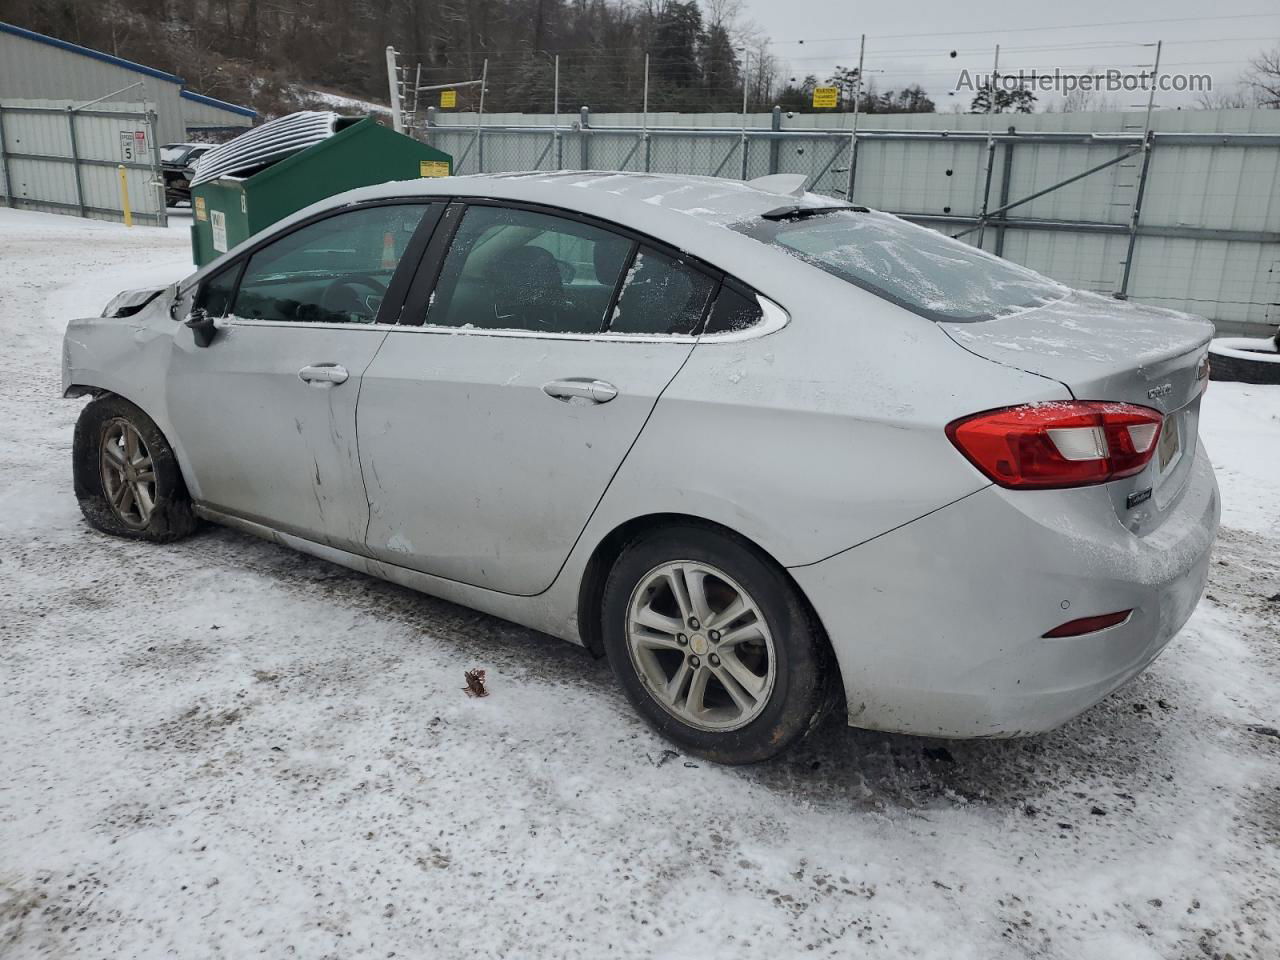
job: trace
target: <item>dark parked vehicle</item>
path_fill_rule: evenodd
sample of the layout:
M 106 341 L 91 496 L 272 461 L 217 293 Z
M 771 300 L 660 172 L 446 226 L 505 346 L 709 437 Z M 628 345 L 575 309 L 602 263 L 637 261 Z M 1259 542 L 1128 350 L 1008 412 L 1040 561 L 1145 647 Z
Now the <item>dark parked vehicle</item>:
M 195 143 L 177 143 L 161 146 L 161 161 L 165 187 L 165 201 L 167 206 L 174 206 L 181 202 L 191 203 L 190 183 L 194 173 L 194 165 L 201 155 L 213 148 L 217 144 Z

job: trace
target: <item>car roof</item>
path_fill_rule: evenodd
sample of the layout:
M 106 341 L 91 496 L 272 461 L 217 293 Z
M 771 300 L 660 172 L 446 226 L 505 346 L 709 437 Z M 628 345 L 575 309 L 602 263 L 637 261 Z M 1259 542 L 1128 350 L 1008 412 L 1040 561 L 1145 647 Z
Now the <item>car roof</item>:
M 810 207 L 841 205 L 840 201 L 810 193 L 800 195 L 775 189 L 782 178 L 767 177 L 754 182 L 705 176 L 599 171 L 532 171 L 433 178 L 382 185 L 377 189 L 387 196 L 434 194 L 481 196 L 546 203 L 588 213 L 603 206 L 635 215 L 654 208 L 720 226 L 753 217 L 784 205 Z M 793 182 L 803 182 L 798 175 Z

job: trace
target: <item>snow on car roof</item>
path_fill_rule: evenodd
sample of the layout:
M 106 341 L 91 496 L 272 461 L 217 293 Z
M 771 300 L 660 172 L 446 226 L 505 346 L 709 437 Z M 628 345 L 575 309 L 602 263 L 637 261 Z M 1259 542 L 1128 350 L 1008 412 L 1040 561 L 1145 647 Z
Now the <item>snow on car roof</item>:
M 784 204 L 815 208 L 842 205 L 840 201 L 810 193 L 782 192 L 776 187 L 786 178 L 766 177 L 752 182 L 703 176 L 589 170 L 585 171 L 515 172 L 442 178 L 423 185 L 422 191 L 464 195 L 486 194 L 488 185 L 502 184 L 512 189 L 502 191 L 502 197 L 552 201 L 555 194 L 566 208 L 598 207 L 598 203 L 577 204 L 565 188 L 593 195 L 605 194 L 612 202 L 627 206 L 638 203 L 683 214 L 712 223 L 727 224 L 760 214 Z M 793 181 L 796 186 L 803 184 L 803 178 L 797 175 Z M 396 184 L 403 190 L 406 184 Z

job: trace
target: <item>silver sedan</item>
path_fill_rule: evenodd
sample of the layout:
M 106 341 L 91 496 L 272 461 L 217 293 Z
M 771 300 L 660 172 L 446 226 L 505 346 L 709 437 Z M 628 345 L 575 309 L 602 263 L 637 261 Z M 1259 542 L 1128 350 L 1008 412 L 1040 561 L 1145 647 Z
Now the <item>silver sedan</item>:
M 313 206 L 252 237 L 173 287 L 119 294 L 99 318 L 70 321 L 63 349 L 65 395 L 91 395 L 74 440 L 75 489 L 88 522 L 115 535 L 168 542 L 211 520 L 562 637 L 607 657 L 636 710 L 682 749 L 725 762 L 761 761 L 793 744 L 838 704 L 854 726 L 946 737 L 1014 736 L 1047 730 L 1078 714 L 1148 666 L 1187 619 L 1202 593 L 1219 514 L 1217 485 L 1196 430 L 1212 327 L 1197 318 L 1084 293 L 895 217 L 813 195 L 785 175 L 744 183 L 705 178 L 578 172 L 436 179 L 359 189 Z

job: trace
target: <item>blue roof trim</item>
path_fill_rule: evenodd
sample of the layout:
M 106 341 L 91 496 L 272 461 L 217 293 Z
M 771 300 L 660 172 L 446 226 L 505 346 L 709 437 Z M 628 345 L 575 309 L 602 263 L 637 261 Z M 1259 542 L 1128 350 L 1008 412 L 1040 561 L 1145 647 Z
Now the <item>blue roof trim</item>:
M 199 94 L 184 88 L 180 93 L 180 97 L 199 103 L 228 111 L 240 115 L 256 119 L 258 115 L 255 110 L 223 101 L 204 95 Z
M 184 83 L 181 77 L 88 48 L 6 23 L 0 21 L 0 32 L 17 36 L 56 47 L 148 76 L 179 84 Z

